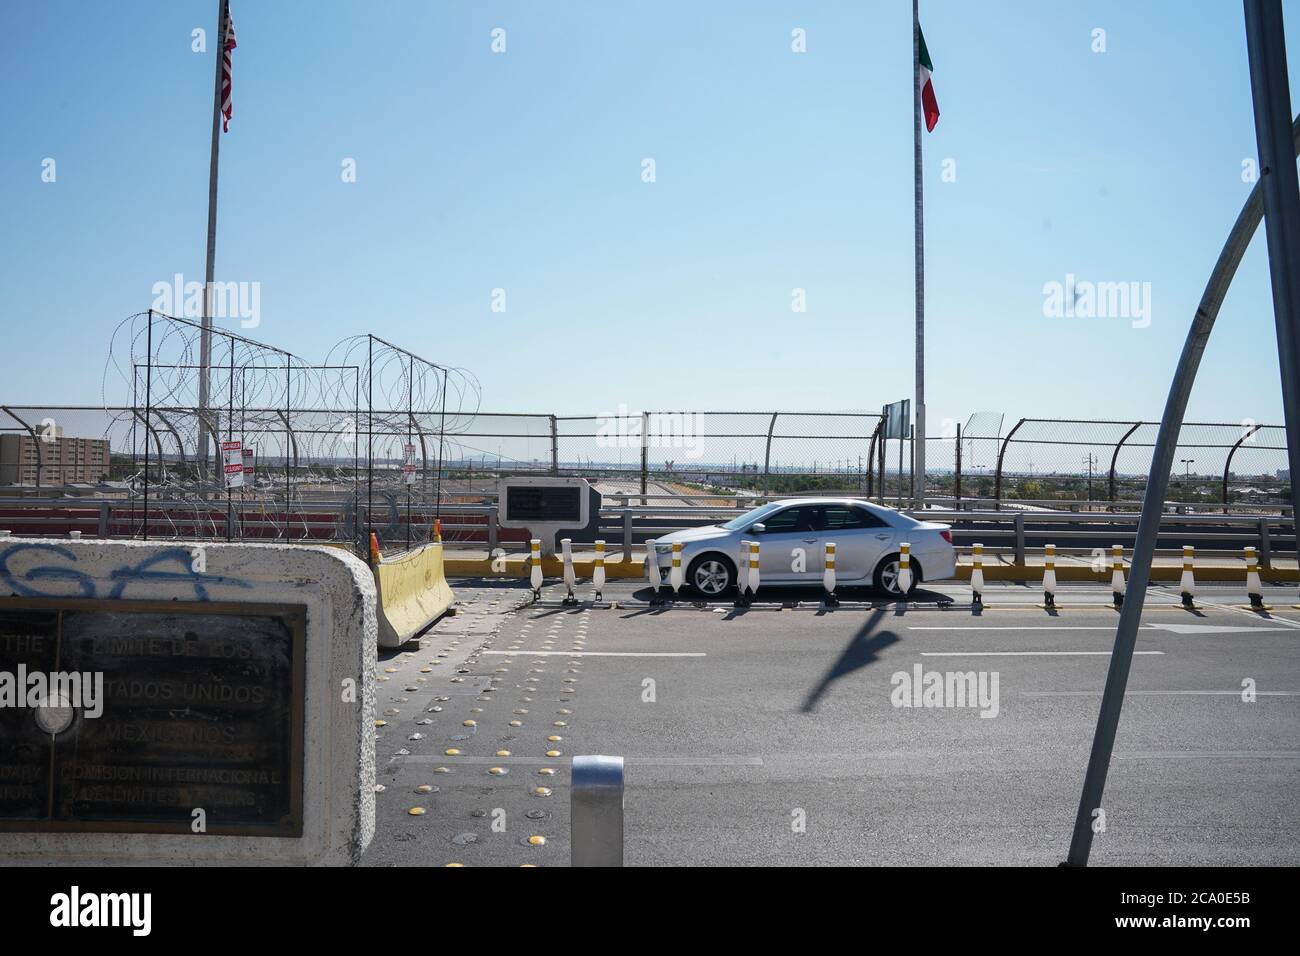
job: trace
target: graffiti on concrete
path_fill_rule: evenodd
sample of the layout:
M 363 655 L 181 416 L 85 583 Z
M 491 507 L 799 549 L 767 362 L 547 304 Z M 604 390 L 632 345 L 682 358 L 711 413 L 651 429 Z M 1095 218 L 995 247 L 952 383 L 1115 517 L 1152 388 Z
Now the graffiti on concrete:
M 123 598 L 134 583 L 179 583 L 191 586 L 197 601 L 210 601 L 209 588 L 217 585 L 245 589 L 253 588 L 253 584 L 238 578 L 202 573 L 194 570 L 190 550 L 178 547 L 152 553 L 138 562 L 124 564 L 112 569 L 106 576 L 91 574 L 77 568 L 78 557 L 72 549 L 58 545 L 38 543 L 22 543 L 0 549 L 0 587 L 8 588 L 13 595 L 25 597 L 77 597 L 115 599 Z M 14 557 L 25 552 L 40 555 L 47 562 L 17 570 L 11 566 Z M 69 593 L 69 585 L 80 593 Z

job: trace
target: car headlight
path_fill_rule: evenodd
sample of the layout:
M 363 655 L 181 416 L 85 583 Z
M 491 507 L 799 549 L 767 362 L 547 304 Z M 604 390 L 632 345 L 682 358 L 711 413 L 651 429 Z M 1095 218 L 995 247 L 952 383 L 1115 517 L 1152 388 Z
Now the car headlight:
M 674 546 L 670 543 L 656 543 L 655 549 L 656 553 L 661 555 L 666 554 L 671 554 Z

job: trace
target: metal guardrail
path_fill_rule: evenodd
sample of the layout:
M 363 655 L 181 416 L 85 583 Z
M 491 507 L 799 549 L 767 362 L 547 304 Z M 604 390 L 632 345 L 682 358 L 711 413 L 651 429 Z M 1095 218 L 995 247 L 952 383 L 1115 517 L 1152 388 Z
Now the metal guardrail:
M 102 538 L 136 536 L 148 524 L 151 539 L 226 538 L 225 508 L 192 501 L 154 501 L 146 514 L 140 504 L 123 499 L 0 499 L 0 512 L 44 511 L 53 513 L 0 515 L 0 528 L 18 534 L 62 535 L 71 529 Z M 1029 547 L 1054 542 L 1063 555 L 1132 540 L 1138 514 L 1118 511 L 1007 510 L 1003 510 L 927 509 L 912 516 L 952 524 L 955 544 L 985 543 L 990 554 L 1009 553 L 1022 565 Z M 1275 550 L 1295 550 L 1294 518 L 1288 515 L 1249 513 L 1184 513 L 1178 503 L 1169 503 L 1159 539 L 1176 551 L 1194 534 L 1202 551 L 1235 552 L 1248 545 L 1255 546 L 1265 568 Z M 745 498 L 745 507 L 715 504 L 725 496 L 702 496 L 710 505 L 628 505 L 601 508 L 597 536 L 620 543 L 626 558 L 647 538 L 735 517 L 757 502 Z M 337 502 L 295 503 L 286 521 L 284 511 L 268 512 L 262 502 L 237 509 L 234 521 L 244 541 L 337 541 L 342 519 Z M 492 502 L 481 504 L 442 504 L 444 543 L 497 550 L 502 544 L 498 505 Z M 521 542 L 527 535 L 513 532 Z

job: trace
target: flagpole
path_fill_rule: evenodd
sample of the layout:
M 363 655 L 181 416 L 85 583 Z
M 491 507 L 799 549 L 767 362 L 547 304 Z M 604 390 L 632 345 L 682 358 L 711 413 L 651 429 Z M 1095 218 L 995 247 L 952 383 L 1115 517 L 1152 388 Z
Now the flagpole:
M 914 403 L 915 425 L 913 474 L 915 483 L 913 507 L 919 510 L 925 506 L 925 441 L 926 435 L 924 389 L 924 214 L 922 170 L 922 105 L 920 83 L 920 49 L 919 0 L 913 0 L 913 62 L 912 81 L 914 96 L 915 272 L 915 399 Z
M 219 4 L 215 65 L 214 97 L 211 140 L 205 280 L 200 352 L 198 448 L 195 455 L 199 463 L 201 480 L 206 479 L 208 471 L 209 437 L 208 420 L 210 397 L 211 336 L 212 325 L 219 159 L 220 127 L 225 39 L 229 14 L 228 0 L 218 0 Z

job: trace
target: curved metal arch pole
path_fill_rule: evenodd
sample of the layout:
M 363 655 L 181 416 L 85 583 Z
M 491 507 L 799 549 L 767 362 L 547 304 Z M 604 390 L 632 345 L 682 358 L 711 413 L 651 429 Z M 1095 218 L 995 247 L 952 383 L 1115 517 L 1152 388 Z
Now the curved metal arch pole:
M 1213 269 L 1196 312 L 1173 377 L 1156 442 L 1134 548 L 1130 579 L 1118 626 L 1104 692 L 1066 865 L 1085 866 L 1092 846 L 1094 814 L 1100 807 L 1142 612 L 1160 522 L 1179 435 L 1195 375 L 1217 315 L 1242 258 L 1264 214 L 1263 180 L 1256 183 L 1233 227 Z M 1300 114 L 1291 124 L 1294 153 L 1300 157 Z
M 1224 467 L 1222 483 L 1222 502 L 1226 507 L 1229 503 L 1229 485 L 1231 464 L 1236 453 L 1244 442 L 1253 437 L 1264 425 L 1254 424 L 1233 444 L 1227 456 Z M 1227 507 L 1223 513 L 1227 513 Z
M 1113 505 L 1116 500 L 1116 471 L 1118 457 L 1125 443 L 1144 423 L 1139 421 L 1134 423 L 1117 442 L 1113 453 L 1108 476 L 1108 494 L 1109 500 Z

